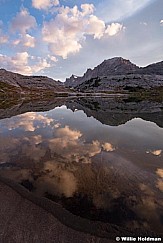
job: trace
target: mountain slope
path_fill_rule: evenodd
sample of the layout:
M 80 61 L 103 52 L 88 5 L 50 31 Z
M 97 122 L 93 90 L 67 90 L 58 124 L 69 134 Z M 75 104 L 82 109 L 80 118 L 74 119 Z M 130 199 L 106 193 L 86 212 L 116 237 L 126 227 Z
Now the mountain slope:
M 50 92 L 54 93 L 61 92 L 66 92 L 66 90 L 64 86 L 60 83 L 50 78 L 43 76 L 26 76 L 11 72 L 4 69 L 0 69 L 0 94 L 2 95 L 8 94 L 8 95 L 17 93 L 22 94 L 38 93 L 39 94 L 41 92 Z
M 163 75 L 163 61 L 157 63 L 151 64 L 143 68 L 140 68 L 141 72 L 145 74 L 150 74 L 150 75 L 154 74 L 159 75 Z

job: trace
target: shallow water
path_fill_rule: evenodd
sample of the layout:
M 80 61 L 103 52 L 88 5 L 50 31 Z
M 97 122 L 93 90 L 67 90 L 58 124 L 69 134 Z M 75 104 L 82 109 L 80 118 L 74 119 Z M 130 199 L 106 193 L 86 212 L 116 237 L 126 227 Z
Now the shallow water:
M 150 104 L 149 106 L 143 103 L 134 103 L 107 99 L 97 100 L 73 99 L 75 100 L 61 101 L 59 106 L 47 111 L 37 112 L 37 106 L 35 106 L 35 111 L 27 112 L 17 115 L 13 107 L 3 110 L 3 119 L 0 120 L 0 175 L 14 180 L 21 184 L 37 195 L 47 197 L 61 204 L 73 213 L 89 219 L 112 223 L 132 229 L 143 228 L 156 232 L 163 232 L 163 143 L 162 110 L 158 104 Z

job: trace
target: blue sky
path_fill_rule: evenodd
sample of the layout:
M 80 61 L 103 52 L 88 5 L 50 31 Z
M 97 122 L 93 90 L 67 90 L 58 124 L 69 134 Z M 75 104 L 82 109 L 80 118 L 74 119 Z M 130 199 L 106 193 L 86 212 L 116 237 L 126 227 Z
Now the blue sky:
M 13 0 L 0 0 L 0 67 L 16 72 L 29 75 L 45 75 L 53 78 L 57 80 L 59 79 L 63 81 L 72 74 L 81 75 L 85 72 L 87 68 L 92 68 L 100 63 L 105 59 L 109 59 L 115 56 L 121 56 L 130 60 L 140 66 L 144 66 L 151 63 L 163 60 L 163 0 L 104 0 L 100 1 L 94 0 L 79 0 L 75 1 L 69 0 L 18 0 L 13 2 Z

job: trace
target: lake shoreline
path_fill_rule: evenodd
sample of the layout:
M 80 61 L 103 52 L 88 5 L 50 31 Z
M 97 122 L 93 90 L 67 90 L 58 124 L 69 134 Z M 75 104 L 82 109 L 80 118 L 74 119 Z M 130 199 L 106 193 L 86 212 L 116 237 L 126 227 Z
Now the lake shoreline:
M 19 194 L 23 199 L 28 201 L 33 204 L 41 208 L 54 217 L 62 224 L 65 226 L 70 228 L 78 232 L 82 232 L 82 233 L 91 236 L 89 235 L 96 237 L 100 240 L 100 237 L 102 241 L 98 241 L 100 242 L 104 242 L 109 239 L 115 239 L 116 235 L 121 232 L 128 233 L 129 235 L 129 232 L 124 229 L 123 230 L 116 226 L 107 224 L 107 225 L 100 222 L 93 222 L 83 218 L 73 215 L 68 211 L 58 204 L 49 200 L 50 199 L 35 196 L 34 194 L 30 192 L 22 186 L 16 183 L 9 179 L 0 176 L 0 181 L 1 187 L 5 187 L 8 188 L 13 191 L 15 195 L 13 198 L 13 200 L 15 196 L 17 199 L 18 195 Z M 1 196 L 1 200 L 3 197 L 2 192 L 2 188 L 0 191 Z M 10 197 L 9 203 L 14 203 Z M 8 194 L 8 190 L 6 191 L 5 189 L 5 193 Z M 2 210 L 0 213 L 2 214 Z M 108 241 L 111 242 L 113 241 Z

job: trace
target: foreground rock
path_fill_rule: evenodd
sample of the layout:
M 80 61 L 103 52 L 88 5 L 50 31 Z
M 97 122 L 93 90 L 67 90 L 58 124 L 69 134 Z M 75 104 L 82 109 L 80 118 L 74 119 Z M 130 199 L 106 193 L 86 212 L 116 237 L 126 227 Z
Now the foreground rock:
M 45 242 L 52 243 L 50 242 L 64 243 L 87 242 L 110 243 L 114 242 L 113 240 L 102 238 L 92 235 L 88 233 L 84 233 L 76 230 L 72 228 L 78 227 L 75 221 L 69 217 L 69 226 L 72 224 L 72 227 L 69 227 L 60 222 L 50 211 L 58 210 L 58 213 L 62 219 L 62 221 L 66 221 L 67 216 L 65 212 L 60 209 L 55 208 L 55 204 L 51 203 L 50 204 L 45 200 L 43 200 L 44 208 L 39 206 L 39 202 L 34 204 L 30 197 L 28 199 L 28 193 L 22 188 L 19 193 L 14 190 L 3 182 L 1 178 L 0 185 L 0 242 L 3 243 L 32 243 L 30 242 L 37 243 Z M 48 212 L 45 208 L 46 208 L 46 204 L 51 207 Z M 103 231 L 101 227 L 101 233 Z M 79 223 L 80 219 L 77 220 Z

